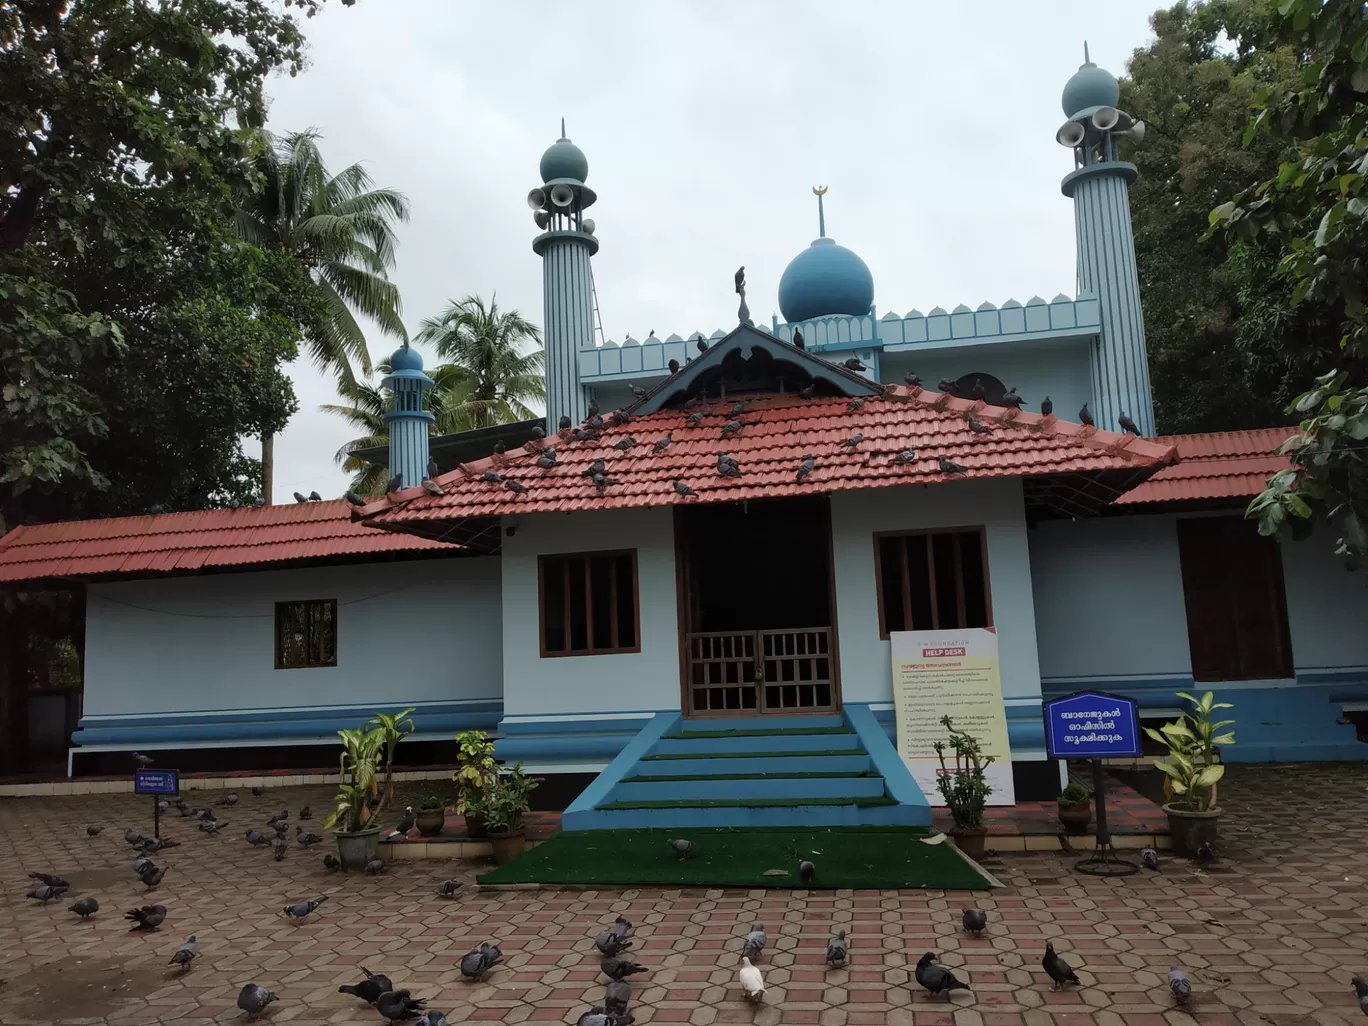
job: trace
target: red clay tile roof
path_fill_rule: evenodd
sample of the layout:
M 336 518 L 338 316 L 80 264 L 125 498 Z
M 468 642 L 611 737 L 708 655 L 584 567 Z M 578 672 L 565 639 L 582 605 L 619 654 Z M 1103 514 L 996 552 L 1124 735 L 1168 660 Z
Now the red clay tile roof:
M 459 548 L 419 537 L 371 531 L 351 519 L 345 499 L 236 509 L 224 509 L 21 526 L 0 538 L 0 582 L 115 574 L 196 570 L 319 558 L 417 550 L 455 551 Z
M 1290 467 L 1288 457 L 1274 453 L 1282 443 L 1297 432 L 1295 426 L 1240 431 L 1168 436 L 1155 439 L 1158 444 L 1174 445 L 1180 462 L 1161 470 L 1144 482 L 1115 500 L 1116 505 L 1251 497 L 1262 491 L 1269 477 Z
M 722 427 L 731 418 L 732 400 L 707 402 L 706 415 L 696 427 L 686 424 L 689 409 L 669 409 L 633 418 L 626 426 L 606 427 L 598 441 L 571 442 L 567 434 L 526 444 L 522 449 L 470 463 L 437 479 L 447 492 L 438 498 L 415 488 L 383 499 L 353 514 L 388 530 L 433 530 L 446 521 L 526 513 L 666 505 L 684 501 L 731 501 L 956 480 L 1119 471 L 1145 472 L 1173 461 L 1173 447 L 1029 413 L 897 386 L 851 410 L 848 398 L 802 399 L 792 395 L 745 396 L 744 428 L 735 437 L 723 439 Z M 611 482 L 600 496 L 584 471 L 595 458 L 603 459 Z M 728 479 L 717 472 L 718 453 L 730 453 L 740 465 L 742 476 Z M 547 471 L 536 466 L 539 448 L 554 445 L 560 465 Z M 521 495 L 482 476 L 492 469 L 526 488 Z M 800 461 L 806 453 L 816 456 L 816 467 L 803 483 L 795 480 Z M 940 455 L 964 466 L 964 473 L 943 474 L 937 469 Z M 697 492 L 697 499 L 678 496 L 671 485 L 680 478 Z M 916 448 L 916 460 L 903 466 L 892 457 L 910 446 Z M 972 433 L 967 420 L 971 412 L 991 433 Z M 652 448 L 668 432 L 673 440 L 659 455 Z M 864 437 L 853 449 L 841 445 L 857 431 Z M 624 452 L 614 446 L 630 436 L 638 443 Z

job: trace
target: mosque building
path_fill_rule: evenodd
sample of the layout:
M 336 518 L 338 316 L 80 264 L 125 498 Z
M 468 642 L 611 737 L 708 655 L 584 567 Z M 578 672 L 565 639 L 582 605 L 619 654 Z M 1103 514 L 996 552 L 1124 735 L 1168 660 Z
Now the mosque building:
M 904 314 L 876 311 L 874 273 L 828 233 L 819 190 L 817 236 L 783 270 L 777 301 L 783 319 L 756 325 L 738 271 L 736 324 L 722 330 L 603 342 L 596 334 L 592 262 L 600 244 L 586 154 L 563 134 L 541 157 L 540 182 L 529 194 L 544 282 L 546 419 L 433 437 L 421 397 L 432 385 L 415 350 L 393 354 L 389 446 L 361 454 L 394 475 L 384 497 L 21 527 L 0 540 L 0 586 L 81 586 L 86 608 L 83 706 L 54 713 L 30 695 L 30 735 L 53 736 L 53 716 L 70 718 L 69 771 L 107 772 L 135 748 L 185 768 L 318 766 L 335 733 L 382 709 L 416 707 L 413 754 L 472 727 L 491 731 L 499 755 L 564 783 L 567 826 L 929 823 L 925 787 L 899 752 L 897 638 L 920 631 L 992 634 L 1004 718 L 1004 789 L 1020 799 L 1054 797 L 1062 775 L 1045 750 L 1041 701 L 1085 688 L 1133 696 L 1146 719 L 1174 716 L 1181 692 L 1212 689 L 1232 703 L 1238 741 L 1227 761 L 1362 759 L 1368 752 L 1368 595 L 1336 585 L 1342 572 L 1324 535 L 1300 542 L 1259 537 L 1242 508 L 1287 461 L 1274 453 L 1291 428 L 1156 438 L 1128 194 L 1138 169 L 1123 158 L 1145 127 L 1119 108 L 1117 79 L 1088 61 L 1065 84 L 1058 140 L 1073 157 L 1061 185 L 1077 224 L 1077 294 Z

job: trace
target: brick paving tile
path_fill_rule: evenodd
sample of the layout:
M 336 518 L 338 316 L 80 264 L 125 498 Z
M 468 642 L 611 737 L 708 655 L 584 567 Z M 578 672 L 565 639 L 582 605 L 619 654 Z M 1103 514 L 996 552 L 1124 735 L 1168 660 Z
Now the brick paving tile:
M 150 1026 L 240 1022 L 234 1000 L 244 982 L 258 981 L 281 995 L 270 1019 L 280 1024 L 380 1023 L 377 1013 L 336 989 L 359 978 L 361 965 L 385 973 L 461 1023 L 570 1023 L 603 992 L 592 936 L 621 913 L 637 925 L 633 956 L 652 970 L 632 982 L 637 1023 L 771 1026 L 1338 1026 L 1363 1021 L 1348 983 L 1352 973 L 1368 971 L 1368 909 L 1360 898 L 1368 873 L 1368 825 L 1361 817 L 1362 770 L 1355 766 L 1235 766 L 1223 785 L 1222 862 L 1204 871 L 1167 857 L 1161 871 L 1111 881 L 1077 876 L 1066 852 L 992 857 L 987 865 L 1007 886 L 984 893 L 869 890 L 834 892 L 643 888 L 620 891 L 479 891 L 471 885 L 482 865 L 452 861 L 397 861 L 381 879 L 325 873 L 318 849 L 292 848 L 283 863 L 244 843 L 242 833 L 282 806 L 326 808 L 329 788 L 276 788 L 221 813 L 232 825 L 219 836 L 205 836 L 173 812 L 162 832 L 184 843 L 152 857 L 168 870 L 162 885 L 147 894 L 133 875 L 123 829 L 150 830 L 149 799 L 118 795 L 0 800 L 0 1013 L 3 1026 Z M 765 1008 L 745 1005 L 734 977 L 741 938 L 756 921 L 767 923 L 770 944 L 759 963 L 770 988 Z M 911 966 L 928 949 L 973 985 L 973 993 L 933 1000 L 911 983 Z M 479 984 L 464 983 L 456 967 L 462 953 L 485 939 L 500 942 L 507 961 Z M 1038 965 L 1046 938 L 1075 966 L 1083 986 L 1053 992 Z M 70 896 L 43 906 L 24 897 L 32 870 L 60 873 L 73 882 Z M 167 922 L 154 934 L 129 933 L 122 911 L 153 901 L 168 906 Z M 1184 963 L 1194 979 L 1194 1007 L 1177 1011 L 1164 985 L 1169 963 Z M 821 962 L 825 938 L 842 927 L 851 935 L 852 965 L 828 971 Z M 959 909 L 972 903 L 990 911 L 990 930 L 980 938 L 959 932 Z M 186 974 L 165 965 L 172 950 L 193 932 L 203 954 Z M 292 924 L 279 912 L 285 904 L 318 895 L 328 899 L 308 921 Z M 66 910 L 73 897 L 97 896 L 101 911 L 84 924 Z M 438 899 L 434 885 L 447 876 L 468 883 L 453 901 Z M 188 792 L 190 804 L 205 804 L 218 794 Z M 86 823 L 106 825 L 99 838 L 86 838 Z M 1313 821 L 1304 800 L 1317 794 Z

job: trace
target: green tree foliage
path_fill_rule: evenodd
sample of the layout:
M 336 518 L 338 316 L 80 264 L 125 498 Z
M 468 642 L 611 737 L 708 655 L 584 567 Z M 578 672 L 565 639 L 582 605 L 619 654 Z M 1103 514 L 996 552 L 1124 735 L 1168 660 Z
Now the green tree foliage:
M 1255 45 L 1264 47 L 1293 46 L 1305 54 L 1293 81 L 1269 85 L 1253 98 L 1259 109 L 1246 134 L 1252 146 L 1264 137 L 1295 148 L 1295 153 L 1272 174 L 1211 211 L 1212 226 L 1223 229 L 1226 238 L 1257 238 L 1279 255 L 1275 271 L 1296 304 L 1318 304 L 1337 312 L 1335 323 L 1326 326 L 1335 350 L 1322 364 L 1322 375 L 1290 407 L 1304 420 L 1288 447 L 1294 469 L 1275 475 L 1249 509 L 1264 534 L 1276 534 L 1285 524 L 1304 535 L 1318 517 L 1326 519 L 1338 534 L 1337 552 L 1351 570 L 1358 568 L 1368 547 L 1368 378 L 1368 301 L 1364 300 L 1368 265 L 1368 12 L 1360 0 L 1279 0 Z
M 1250 183 L 1276 173 L 1279 164 L 1293 152 L 1287 141 L 1262 135 L 1246 147 L 1244 137 L 1252 105 L 1261 90 L 1295 81 L 1300 63 L 1295 45 L 1257 42 L 1269 10 L 1264 0 L 1220 0 L 1204 4 L 1179 4 L 1152 16 L 1155 40 L 1134 53 L 1122 85 L 1121 106 L 1147 123 L 1146 139 L 1127 156 L 1141 171 L 1130 192 L 1157 419 L 1165 433 L 1228 430 L 1291 422 L 1283 410 L 1292 397 L 1312 380 L 1327 348 L 1325 324 L 1334 314 L 1321 304 L 1292 304 L 1292 286 L 1273 277 L 1279 253 L 1262 239 L 1239 236 L 1204 239 L 1211 208 Z

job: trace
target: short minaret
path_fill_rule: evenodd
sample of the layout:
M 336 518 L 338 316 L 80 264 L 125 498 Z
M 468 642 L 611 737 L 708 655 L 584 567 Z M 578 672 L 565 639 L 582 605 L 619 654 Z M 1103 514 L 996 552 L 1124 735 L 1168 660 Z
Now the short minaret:
M 1099 298 L 1101 332 L 1092 354 L 1092 412 L 1099 428 L 1120 432 L 1118 419 L 1123 412 L 1131 417 L 1143 435 L 1154 436 L 1155 426 L 1128 189 L 1139 173 L 1133 164 L 1117 159 L 1120 138 L 1143 139 L 1145 125 L 1117 108 L 1119 85 L 1114 76 L 1090 62 L 1085 43 L 1085 62 L 1064 87 L 1061 106 L 1068 119 L 1057 133 L 1057 141 L 1074 152 L 1076 168 L 1062 180 L 1062 193 L 1075 201 L 1078 288 Z
M 383 419 L 388 428 L 389 446 L 389 475 L 400 475 L 402 489 L 417 487 L 427 475 L 429 456 L 429 430 L 435 416 L 424 409 L 424 396 L 434 385 L 434 381 L 424 374 L 422 357 L 417 351 L 406 345 L 394 352 L 390 359 L 391 371 L 382 381 L 382 385 L 391 390 L 393 401 L 391 412 L 385 414 Z
M 561 138 L 544 153 L 539 164 L 543 185 L 530 191 L 527 199 L 537 225 L 544 232 L 533 240 L 533 251 L 543 258 L 545 375 L 548 433 L 553 433 L 563 415 L 576 425 L 587 418 L 587 397 L 579 379 L 579 351 L 593 348 L 593 290 L 590 259 L 598 250 L 594 222 L 583 214 L 596 200 L 596 194 L 585 185 L 589 165 L 583 152 L 566 137 L 563 119 Z

